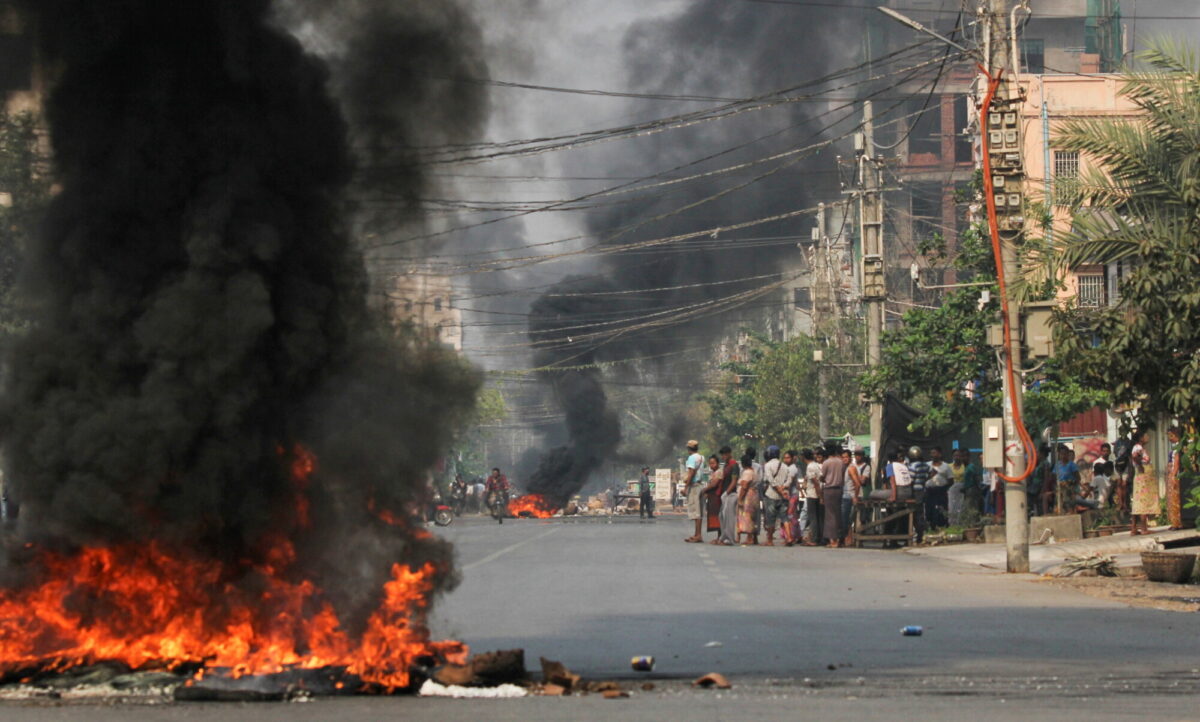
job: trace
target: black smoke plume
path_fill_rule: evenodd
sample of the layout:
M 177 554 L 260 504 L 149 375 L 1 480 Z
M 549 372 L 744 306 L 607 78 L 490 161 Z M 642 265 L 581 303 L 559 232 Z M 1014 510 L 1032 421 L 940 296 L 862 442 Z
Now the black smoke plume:
M 398 336 L 369 310 L 367 275 L 344 210 L 355 169 L 346 119 L 362 121 L 354 101 L 347 116 L 331 96 L 328 66 L 275 24 L 269 0 L 43 0 L 28 3 L 45 61 L 58 73 L 46 105 L 58 193 L 31 257 L 24 292 L 38 313 L 33 331 L 16 345 L 5 380 L 4 437 L 7 482 L 22 506 L 18 541 L 61 549 L 154 541 L 233 564 L 263 559 L 275 538 L 291 539 L 298 550 L 297 568 L 331 591 L 343 618 L 352 622 L 372 607 L 394 561 L 448 560 L 448 547 L 385 524 L 371 510 L 401 514 L 423 495 L 425 474 L 475 396 L 477 374 L 447 354 Z M 377 92 L 384 112 L 355 127 L 356 137 L 384 137 L 402 144 L 423 120 L 396 95 L 418 90 L 404 84 L 393 88 L 345 88 L 344 99 Z M 303 509 L 288 470 L 298 444 L 314 451 L 319 462 Z M 453 52 L 454 37 L 443 34 L 427 46 L 415 41 L 388 53 L 407 53 L 414 69 L 430 46 L 439 58 Z M 409 166 L 394 181 L 414 190 L 423 182 L 417 169 Z M 347 64 L 380 48 L 350 44 L 342 50 Z
M 564 411 L 568 444 L 551 449 L 541 458 L 528 486 L 531 493 L 541 494 L 562 506 L 582 488 L 598 465 L 611 459 L 621 441 L 620 423 L 615 411 L 609 407 L 598 362 L 605 358 L 604 346 L 589 339 L 590 331 L 580 327 L 579 320 L 612 312 L 614 301 L 600 296 L 558 295 L 562 293 L 604 292 L 613 288 L 606 280 L 567 279 L 535 302 L 531 310 L 530 333 L 539 378 L 550 387 L 556 401 Z
M 598 305 L 577 297 L 564 304 L 554 295 L 588 290 L 570 278 L 533 305 L 533 338 L 549 304 L 556 325 L 575 329 L 559 343 L 554 352 L 561 358 L 584 357 L 612 361 L 641 360 L 636 379 L 649 393 L 666 397 L 667 416 L 655 420 L 662 430 L 663 446 L 631 464 L 665 461 L 689 437 L 703 436 L 703 429 L 689 429 L 683 420 L 683 406 L 694 401 L 705 366 L 715 361 L 718 344 L 746 326 L 762 328 L 764 318 L 780 313 L 783 290 L 713 313 L 680 314 L 669 323 L 646 323 L 647 318 L 666 321 L 670 309 L 697 309 L 781 279 L 802 266 L 795 237 L 808 235 L 813 220 L 802 217 L 760 225 L 735 233 L 600 257 L 593 270 L 609 291 L 625 291 L 629 295 L 597 297 Z M 629 90 L 647 93 L 691 93 L 725 97 L 749 97 L 823 76 L 828 70 L 854 64 L 854 50 L 834 45 L 842 38 L 859 36 L 848 28 L 852 15 L 803 6 L 695 0 L 677 17 L 638 23 L 625 39 Z M 761 164 L 735 174 L 719 174 L 649 194 L 633 202 L 592 210 L 587 219 L 588 234 L 603 244 L 616 245 L 683 234 L 797 210 L 839 197 L 832 151 L 801 162 Z M 686 166 L 667 177 L 709 171 L 757 159 L 814 142 L 828 119 L 815 119 L 822 107 L 799 103 L 653 136 L 624 154 L 610 147 L 567 168 L 584 176 L 639 177 Z M 546 375 L 569 420 L 608 406 L 601 371 L 585 370 Z M 592 425 L 580 424 L 565 448 L 614 451 L 620 434 L 607 432 L 599 445 Z M 587 479 L 574 468 L 555 482 L 578 492 Z M 567 456 L 557 449 L 540 466 L 539 473 L 564 465 Z M 571 374 L 586 379 L 584 394 L 562 393 Z M 778 166 L 776 173 L 743 188 L 733 189 Z M 697 164 L 696 159 L 720 152 L 720 157 Z M 740 242 L 741 237 L 783 240 Z M 642 290 L 672 287 L 676 290 L 648 293 Z

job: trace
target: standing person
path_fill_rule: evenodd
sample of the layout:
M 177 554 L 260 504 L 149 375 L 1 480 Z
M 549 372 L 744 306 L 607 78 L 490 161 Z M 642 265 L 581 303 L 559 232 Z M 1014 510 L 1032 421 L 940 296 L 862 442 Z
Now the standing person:
M 829 548 L 841 548 L 843 539 L 842 526 L 842 499 L 844 491 L 846 467 L 842 460 L 840 450 L 836 450 L 827 454 L 821 465 L 822 479 L 822 500 L 825 511 L 823 536 Z
M 803 502 L 803 495 L 799 493 L 798 482 L 800 475 L 798 464 L 800 457 L 798 452 L 794 450 L 787 450 L 783 456 L 783 462 L 788 470 L 788 496 L 786 517 L 781 526 L 781 534 L 786 546 L 790 547 L 800 541 L 800 530 L 799 517 Z
M 914 499 L 916 503 L 914 515 L 917 543 L 922 540 L 926 527 L 927 520 L 924 511 L 924 501 L 927 491 L 927 485 L 932 473 L 932 466 L 925 460 L 921 447 L 913 445 L 908 452 L 909 460 L 907 466 L 911 480 L 911 486 Z
M 1055 509 L 1057 514 L 1074 513 L 1075 509 L 1080 498 L 1078 487 L 1079 483 L 1079 468 L 1071 458 L 1072 454 L 1068 446 L 1060 443 L 1057 450 L 1057 458 L 1054 465 L 1055 489 Z
M 933 446 L 930 450 L 930 475 L 926 484 L 925 505 L 926 518 L 931 527 L 944 528 L 948 523 L 947 514 L 949 503 L 949 490 L 954 481 L 951 466 L 944 460 L 942 449 L 938 446 Z
M 803 546 L 817 546 L 820 535 L 821 518 L 820 513 L 820 486 L 822 475 L 821 465 L 817 460 L 817 455 L 811 450 L 806 449 L 801 453 L 805 466 L 805 509 L 807 521 L 804 530 Z
M 501 525 L 507 513 L 507 505 L 510 486 L 506 476 L 502 474 L 499 468 L 493 468 L 491 474 L 488 478 L 485 486 L 488 507 L 493 515 Z
M 897 450 L 892 453 L 891 460 L 885 468 L 887 488 L 876 490 L 871 493 L 870 498 L 877 500 L 885 500 L 893 504 L 901 502 L 908 502 L 914 499 L 911 475 L 904 461 L 905 455 L 903 451 Z M 902 520 L 894 520 L 886 525 L 885 534 L 898 534 L 902 528 Z M 892 547 L 894 542 L 888 541 L 885 546 Z
M 1112 459 L 1112 446 L 1106 442 L 1100 446 L 1099 455 L 1092 464 L 1093 475 L 1092 484 L 1096 499 L 1102 507 L 1107 506 L 1109 501 L 1110 483 L 1115 471 Z
M 702 492 L 703 509 L 706 531 L 717 533 L 716 542 L 722 538 L 723 523 L 721 519 L 721 513 L 724 494 L 731 485 L 735 485 L 740 472 L 737 466 L 737 462 L 732 459 L 732 451 L 729 446 L 720 448 L 720 485 L 712 483 L 712 471 L 706 466 L 703 471 L 709 478 Z
M 1180 472 L 1181 464 L 1181 441 L 1182 435 L 1178 426 L 1171 426 L 1167 433 L 1170 448 L 1166 472 L 1166 505 L 1168 520 L 1171 529 L 1183 529 L 1182 508 L 1182 498 Z
M 651 492 L 650 471 L 649 467 L 644 466 L 641 470 L 641 475 L 638 480 L 639 502 L 639 518 L 646 519 L 644 518 L 654 519 L 654 514 L 653 497 Z
M 702 543 L 702 533 L 701 494 L 703 490 L 698 478 L 700 467 L 704 462 L 704 458 L 699 452 L 699 442 L 691 439 L 687 444 L 688 455 L 685 462 L 684 495 L 686 499 L 687 518 L 694 523 L 694 532 L 692 536 L 684 539 L 688 543 Z
M 768 446 L 764 456 L 763 474 L 765 489 L 763 503 L 763 524 L 767 534 L 765 546 L 774 546 L 774 537 L 777 524 L 786 524 L 787 509 L 790 496 L 789 488 L 792 481 L 791 468 L 780 459 L 780 450 L 778 446 Z
M 711 455 L 707 461 L 710 472 L 709 481 L 709 488 L 718 500 L 719 516 L 719 525 L 718 536 L 710 543 L 714 545 L 732 545 L 736 542 L 737 532 L 737 497 L 736 478 L 728 478 L 727 473 L 728 469 L 716 455 Z
M 1130 454 L 1130 461 L 1135 473 L 1131 506 L 1131 535 L 1149 534 L 1149 522 L 1151 517 L 1157 517 L 1160 511 L 1158 484 L 1146 445 L 1148 441 L 1148 434 L 1144 431 L 1139 431 L 1135 438 L 1137 442 L 1133 447 Z
M 961 486 L 959 493 L 962 505 L 960 511 L 969 509 L 978 514 L 982 512 L 983 485 L 981 471 L 971 460 L 970 450 L 965 449 L 959 449 L 955 451 L 952 469 L 955 475 L 956 486 Z
M 854 506 L 858 504 L 861 497 L 861 490 L 866 478 L 857 464 L 853 461 L 851 452 L 843 449 L 842 460 L 846 469 L 845 483 L 842 499 L 842 527 L 844 543 L 849 544 L 853 542 L 853 535 L 852 518 Z M 859 455 L 861 460 L 861 450 L 856 450 Z
M 741 461 L 741 474 L 738 480 L 737 526 L 738 540 L 742 546 L 758 545 L 758 525 L 759 497 L 753 458 L 746 454 Z M 744 534 L 748 541 L 740 542 Z

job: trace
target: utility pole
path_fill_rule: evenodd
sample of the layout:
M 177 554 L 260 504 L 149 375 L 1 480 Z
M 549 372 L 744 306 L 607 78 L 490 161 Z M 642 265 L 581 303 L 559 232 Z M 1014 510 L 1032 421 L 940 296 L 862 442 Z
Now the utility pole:
M 819 269 L 819 278 L 814 273 L 814 286 L 825 289 L 819 296 L 821 304 L 827 297 L 832 305 L 833 290 L 829 272 L 829 253 L 827 233 L 826 203 L 818 203 L 817 225 L 813 232 L 815 268 Z M 824 354 L 824 348 L 814 350 L 813 359 L 817 363 L 818 379 L 818 434 L 823 442 L 830 436 L 830 409 L 828 395 L 828 371 Z M 814 313 L 814 340 L 819 344 L 823 343 L 827 329 L 828 320 L 822 307 L 818 315 Z
M 860 229 L 863 246 L 862 297 L 867 323 L 868 341 L 867 366 L 873 368 L 881 363 L 881 337 L 883 329 L 884 303 L 886 299 L 886 275 L 882 233 L 884 212 L 880 169 L 875 154 L 873 111 L 872 101 L 864 102 L 863 130 L 858 160 L 858 178 L 860 190 Z M 872 401 L 870 407 L 870 426 L 872 462 L 875 476 L 882 467 L 882 453 L 883 407 L 881 401 Z
M 1011 57 L 1010 49 L 1017 47 L 1014 27 L 1009 27 L 1009 0 L 982 0 L 981 10 L 985 13 L 988 55 L 985 66 L 993 78 L 1002 73 L 1002 80 L 985 115 L 980 132 L 984 135 L 991 172 L 989 205 L 994 204 L 1000 240 L 1000 268 L 1007 279 L 1016 279 L 1019 274 L 1017 248 L 1024 230 L 1023 189 L 1025 178 L 1020 113 L 1022 100 L 1016 74 L 1019 58 Z M 1017 426 L 1023 410 L 1021 315 L 1019 304 L 1009 293 L 1005 321 L 1008 329 L 1003 352 L 1013 371 L 1002 373 L 1004 386 L 1005 474 L 1009 479 L 1023 479 L 1018 483 L 1005 482 L 1005 504 L 1007 567 L 1008 572 L 1024 573 L 1029 571 L 1029 540 L 1025 475 L 1028 453 L 1021 441 L 1024 431 Z

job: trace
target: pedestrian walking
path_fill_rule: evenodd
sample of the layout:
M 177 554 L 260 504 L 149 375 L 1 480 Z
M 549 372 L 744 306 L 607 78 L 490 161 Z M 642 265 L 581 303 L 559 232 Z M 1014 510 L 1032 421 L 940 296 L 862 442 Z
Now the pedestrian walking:
M 704 458 L 699 452 L 699 442 L 691 439 L 687 444 L 688 455 L 685 462 L 684 495 L 686 499 L 686 511 L 688 519 L 694 523 L 694 534 L 683 541 L 690 543 L 699 543 L 703 541 L 701 531 L 702 527 L 701 496 L 703 489 L 699 482 L 698 475 L 701 466 L 704 462 Z
M 841 548 L 843 539 L 842 508 L 842 499 L 844 491 L 846 468 L 839 449 L 827 454 L 821 465 L 822 479 L 822 502 L 825 510 L 823 536 L 829 548 Z
M 639 499 L 639 518 L 644 519 L 654 519 L 654 504 L 650 479 L 650 471 L 649 467 L 642 467 L 638 483 Z

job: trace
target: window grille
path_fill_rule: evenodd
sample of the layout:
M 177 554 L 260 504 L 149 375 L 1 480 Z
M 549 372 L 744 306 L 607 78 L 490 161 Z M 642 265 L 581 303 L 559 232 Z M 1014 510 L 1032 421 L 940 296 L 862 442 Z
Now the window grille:
M 1054 158 L 1054 177 L 1058 179 L 1070 179 L 1077 178 L 1079 173 L 1079 159 L 1078 152 L 1074 151 L 1055 151 Z
M 1104 276 L 1099 274 L 1077 275 L 1077 296 L 1079 307 L 1099 308 L 1105 305 L 1106 285 Z

